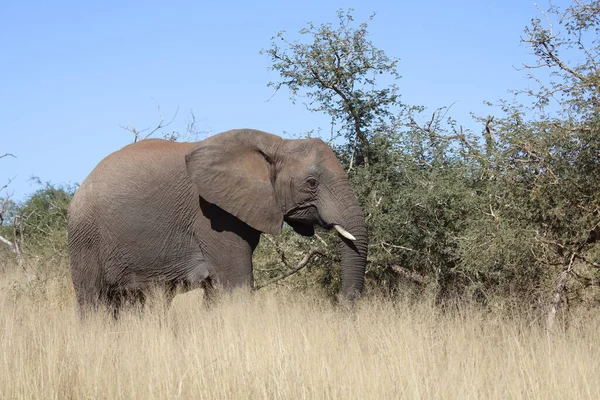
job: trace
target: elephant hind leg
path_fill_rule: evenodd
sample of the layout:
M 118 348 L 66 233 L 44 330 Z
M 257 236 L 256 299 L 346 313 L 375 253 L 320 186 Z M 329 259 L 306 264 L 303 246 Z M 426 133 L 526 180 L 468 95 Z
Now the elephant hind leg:
M 89 315 L 93 315 L 99 312 L 108 312 L 117 321 L 121 310 L 125 305 L 135 303 L 132 299 L 132 296 L 111 288 L 106 288 L 99 284 L 93 284 L 93 282 L 86 282 L 75 285 L 75 289 L 78 315 L 82 321 L 85 321 Z
M 88 291 L 78 290 L 76 288 L 77 313 L 81 321 L 85 321 L 89 315 L 95 314 L 98 310 L 101 303 L 99 293 L 93 293 L 93 294 Z
M 104 302 L 104 297 L 101 288 L 100 278 L 94 274 L 95 270 L 93 269 L 82 272 L 72 268 L 72 275 L 76 299 L 77 305 L 77 312 L 79 317 L 82 321 L 86 319 L 88 315 L 93 315 L 100 309 Z

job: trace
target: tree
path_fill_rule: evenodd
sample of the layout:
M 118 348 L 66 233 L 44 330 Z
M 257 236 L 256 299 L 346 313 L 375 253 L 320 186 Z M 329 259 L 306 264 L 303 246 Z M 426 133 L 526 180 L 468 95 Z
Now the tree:
M 513 282 L 509 287 L 530 291 L 522 298 L 544 298 L 546 304 L 538 308 L 546 312 L 547 328 L 553 329 L 560 307 L 584 301 L 588 304 L 598 304 L 600 298 L 596 289 L 600 280 L 600 247 L 598 241 L 600 229 L 600 101 L 599 81 L 600 43 L 598 39 L 600 16 L 600 1 L 575 1 L 563 11 L 555 7 L 541 12 L 545 20 L 533 18 L 521 41 L 529 45 L 537 63 L 523 66 L 537 85 L 536 89 L 515 92 L 532 102 L 528 107 L 506 102 L 501 103 L 502 116 L 487 119 L 485 139 L 473 144 L 473 149 L 484 143 L 488 150 L 470 154 L 487 184 L 484 192 L 488 198 L 481 204 L 488 207 L 488 219 L 474 220 L 462 246 L 460 270 L 473 280 L 500 287 L 502 281 Z M 556 31 L 556 26 L 564 28 L 562 32 Z
M 364 162 L 368 166 L 371 154 L 371 141 L 375 132 L 375 126 L 393 117 L 390 108 L 399 104 L 398 88 L 393 84 L 381 88 L 377 88 L 377 79 L 386 77 L 394 79 L 400 78 L 396 70 L 397 60 L 389 58 L 368 39 L 368 23 L 364 22 L 355 27 L 351 8 L 347 11 L 339 10 L 337 14 L 339 26 L 335 28 L 330 24 L 315 25 L 311 23 L 299 32 L 303 40 L 290 41 L 286 38 L 284 30 L 272 38 L 271 47 L 260 52 L 269 56 L 272 63 L 271 69 L 278 72 L 281 79 L 268 84 L 277 91 L 284 86 L 288 88 L 294 101 L 299 96 L 306 97 L 309 102 L 306 106 L 309 110 L 328 113 L 334 121 L 340 121 L 345 138 L 354 145 L 352 163 Z
M 199 129 L 195 114 L 193 110 L 189 111 L 188 121 L 184 132 L 166 129 L 174 122 L 177 117 L 179 112 L 179 107 L 175 112 L 170 120 L 167 123 L 159 105 L 157 103 L 156 107 L 160 119 L 154 128 L 146 128 L 139 131 L 130 121 L 127 126 L 121 125 L 121 128 L 130 133 L 134 136 L 133 143 L 146 139 L 153 138 L 155 134 L 160 134 L 163 139 L 175 142 L 186 142 L 199 140 L 200 136 L 207 135 L 209 132 Z
M 0 198 L 0 228 L 2 228 L 8 218 L 6 217 L 14 207 L 14 202 L 12 202 L 9 195 L 8 195 L 3 198 Z M 22 265 L 22 259 L 21 252 L 15 237 L 12 242 L 4 236 L 8 236 L 2 232 L 5 235 L 0 235 L 0 242 L 1 242 L 9 246 L 11 252 L 15 253 L 18 261 L 19 265 Z M 0 187 L 0 194 L 7 189 L 11 182 L 9 179 L 9 182 Z M 14 155 L 9 153 L 4 153 L 6 154 L 0 155 L 0 159 L 7 157 L 15 157 Z
M 537 241 L 548 249 L 545 261 L 548 265 L 561 265 L 548 309 L 547 326 L 552 329 L 559 305 L 564 304 L 569 294 L 596 286 L 600 280 L 600 249 L 598 242 L 600 230 L 600 41 L 597 36 L 600 31 L 600 0 L 581 0 L 574 2 L 563 11 L 553 6 L 546 12 L 542 12 L 546 25 L 539 18 L 533 19 L 522 40 L 530 46 L 537 62 L 534 66 L 524 65 L 525 69 L 544 68 L 550 72 L 549 84 L 541 83 L 537 92 L 532 92 L 535 106 L 546 115 L 530 124 L 531 133 L 511 137 L 519 151 L 515 156 L 526 161 L 522 163 L 530 168 L 522 174 L 529 179 L 530 196 L 539 210 L 535 217 L 540 227 Z M 558 117 L 550 117 L 549 113 L 557 108 Z M 556 25 L 564 30 L 556 31 Z
M 67 250 L 67 217 L 68 207 L 75 191 L 75 186 L 63 185 L 62 186 L 46 183 L 22 202 L 7 201 L 3 210 L 4 236 L 12 235 L 12 242 L 0 236 L 2 242 L 8 244 L 16 255 L 21 267 L 23 256 L 29 253 L 40 253 L 45 250 L 51 250 L 54 255 L 63 256 Z M 38 184 L 42 184 L 38 179 Z
M 273 63 L 271 69 L 279 73 L 280 79 L 268 84 L 277 91 L 285 86 L 289 89 L 294 101 L 299 97 L 308 98 L 308 110 L 330 114 L 334 122 L 340 122 L 343 140 L 333 145 L 341 162 L 348 168 L 351 182 L 366 215 L 371 243 L 367 277 L 392 290 L 399 277 L 421 284 L 441 282 L 445 286 L 456 259 L 453 252 L 457 245 L 452 230 L 469 207 L 446 210 L 442 205 L 449 203 L 460 204 L 466 187 L 449 140 L 441 137 L 454 126 L 443 123 L 447 109 L 437 110 L 424 124 L 417 123 L 424 108 L 407 106 L 401 103 L 396 83 L 399 75 L 396 69 L 397 60 L 389 57 L 369 40 L 367 21 L 355 27 L 352 10 L 337 12 L 338 26 L 310 24 L 300 31 L 301 40 L 289 41 L 283 31 L 272 38 L 271 48 L 263 51 Z M 319 242 L 327 256 L 317 261 L 321 284 L 334 285 L 339 281 L 330 262 L 335 258 L 328 235 L 324 235 Z M 278 253 L 297 253 L 298 243 L 284 239 L 276 245 Z M 431 178 L 440 181 L 444 185 L 430 185 Z
M 290 41 L 280 32 L 266 51 L 281 79 L 269 84 L 277 90 L 286 85 L 295 99 L 306 96 L 309 110 L 329 113 L 341 126 L 346 141 L 334 145 L 340 160 L 348 166 L 350 179 L 365 213 L 371 241 L 367 271 L 372 281 L 392 294 L 400 282 L 412 282 L 419 287 L 433 284 L 442 303 L 451 298 L 470 299 L 487 306 L 513 306 L 545 312 L 551 328 L 561 305 L 583 301 L 600 305 L 600 295 L 595 291 L 600 281 L 600 133 L 598 73 L 600 1 L 578 1 L 564 11 L 553 8 L 543 14 L 550 28 L 544 28 L 541 19 L 533 19 L 522 40 L 530 45 L 537 64 L 524 67 L 540 85 L 536 90 L 518 91 L 532 101 L 531 107 L 501 101 L 498 115 L 479 118 L 483 129 L 478 133 L 465 131 L 448 116 L 448 107 L 437 110 L 421 123 L 424 107 L 401 105 L 396 84 L 396 63 L 369 41 L 366 22 L 354 29 L 351 12 L 338 12 L 339 27 L 310 24 L 300 32 L 303 41 Z M 335 284 L 335 270 L 321 257 L 316 263 L 326 285 Z M 287 254 L 308 245 L 285 240 L 276 245 Z M 393 78 L 388 86 L 374 78 L 385 74 Z M 563 33 L 554 32 L 555 23 L 565 28 Z M 547 67 L 550 75 L 533 74 Z M 327 234 L 321 242 L 330 244 Z M 568 64 L 565 57 L 579 62 Z
M 533 65 L 522 64 L 525 70 L 545 69 L 550 72 L 550 79 L 546 84 L 537 76 L 533 74 L 528 75 L 540 84 L 538 89 L 525 92 L 535 99 L 534 105 L 540 109 L 546 108 L 550 105 L 558 106 L 563 118 L 576 120 L 581 123 L 597 118 L 600 107 L 600 42 L 598 38 L 600 19 L 600 0 L 577 0 L 563 11 L 556 6 L 551 6 L 546 12 L 540 9 L 544 18 L 544 22 L 539 18 L 533 18 L 530 25 L 525 30 L 525 36 L 520 40 L 529 45 L 537 62 Z M 557 32 L 555 24 L 565 29 Z

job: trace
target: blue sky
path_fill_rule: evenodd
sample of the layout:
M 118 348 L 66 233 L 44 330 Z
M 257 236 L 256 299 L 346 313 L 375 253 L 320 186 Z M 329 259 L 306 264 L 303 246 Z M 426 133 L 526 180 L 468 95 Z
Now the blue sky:
M 32 175 L 54 183 L 81 182 L 102 158 L 132 141 L 132 135 L 119 127 L 130 122 L 139 130 L 158 123 L 157 103 L 167 119 L 179 108 L 180 112 L 171 128 L 184 131 L 190 109 L 194 110 L 200 129 L 214 133 L 240 127 L 256 128 L 278 134 L 297 134 L 320 128 L 328 129 L 328 117 L 309 113 L 301 104 L 293 105 L 284 90 L 272 98 L 272 89 L 265 85 L 278 77 L 268 69 L 269 60 L 258 51 L 269 46 L 270 39 L 278 30 L 286 30 L 291 38 L 309 21 L 316 23 L 336 22 L 336 9 L 352 7 L 359 22 L 373 12 L 377 13 L 369 28 L 372 41 L 390 56 L 400 58 L 398 69 L 402 77 L 399 83 L 404 102 L 434 108 L 455 103 L 450 114 L 463 125 L 477 128 L 470 119 L 469 112 L 484 114 L 488 112 L 482 101 L 510 97 L 506 89 L 524 88 L 527 84 L 523 73 L 513 68 L 530 59 L 527 47 L 519 43 L 519 37 L 531 18 L 539 15 L 532 0 L 460 1 L 439 0 L 419 1 L 306 1 L 298 2 L 264 1 L 260 2 L 216 1 L 50 1 L 2 0 L 0 6 L 0 154 L 9 152 L 18 157 L 0 159 L 0 186 L 13 176 L 9 190 L 18 200 L 38 187 L 28 180 Z M 555 2 L 566 6 L 568 0 Z

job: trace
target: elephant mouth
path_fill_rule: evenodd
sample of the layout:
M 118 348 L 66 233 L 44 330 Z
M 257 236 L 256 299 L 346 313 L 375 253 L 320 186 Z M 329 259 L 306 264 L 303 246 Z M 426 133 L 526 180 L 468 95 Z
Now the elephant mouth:
M 312 224 L 290 219 L 284 218 L 285 222 L 294 229 L 295 232 L 303 236 L 307 236 L 309 237 L 314 235 L 314 227 Z
M 317 208 L 313 205 L 300 205 L 288 211 L 287 215 L 284 217 L 284 221 L 294 229 L 298 233 L 304 236 L 314 236 L 314 226 L 317 225 L 327 230 L 334 228 L 335 223 L 328 222 L 324 219 L 322 217 Z

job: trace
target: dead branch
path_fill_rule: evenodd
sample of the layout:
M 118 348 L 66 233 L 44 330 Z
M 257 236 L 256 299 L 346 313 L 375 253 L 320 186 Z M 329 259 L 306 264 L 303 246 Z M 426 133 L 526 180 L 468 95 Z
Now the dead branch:
M 353 166 L 354 159 L 357 146 L 358 135 L 355 135 L 353 146 L 353 150 L 352 152 L 348 170 L 347 169 L 347 173 L 348 173 L 352 170 Z
M 15 252 L 14 251 L 14 244 L 0 235 L 0 242 L 2 242 L 8 245 L 11 249 L 11 251 Z
M 421 131 L 427 134 L 430 138 L 430 140 L 436 139 L 445 141 L 449 142 L 452 141 L 457 140 L 475 156 L 480 159 L 484 159 L 481 153 L 468 141 L 466 136 L 463 131 L 463 127 L 460 125 L 460 133 L 453 135 L 448 136 L 440 135 L 436 133 L 431 129 L 436 113 L 441 112 L 440 108 L 433 113 L 431 120 L 427 122 L 425 126 L 419 125 L 415 120 L 411 120 L 411 121 L 407 126 Z
M 316 233 L 315 234 L 314 236 L 326 247 L 328 247 L 328 245 L 322 237 Z
M 18 265 L 23 268 L 23 262 L 22 255 L 20 251 L 19 247 L 16 241 L 12 242 L 5 238 L 0 235 L 0 242 L 1 242 L 9 246 L 11 252 L 15 253 L 15 254 L 17 258 Z
M 496 143 L 494 139 L 494 136 L 492 128 L 494 117 L 488 116 L 485 123 L 485 128 L 484 132 L 486 144 L 486 152 L 488 157 L 491 157 L 495 151 L 496 147 Z
M 387 246 L 393 248 L 402 250 L 412 252 L 417 251 L 414 249 L 403 246 L 395 245 L 384 242 L 383 241 L 382 245 Z
M 7 188 L 11 183 L 13 181 L 14 177 L 12 178 L 10 178 L 7 183 L 0 187 L 0 192 L 1 192 Z M 3 207 L 1 211 L 0 209 L 0 213 L 7 211 L 3 208 L 7 205 L 10 198 L 10 194 L 8 197 L 4 198 L 5 202 L 5 204 L 3 204 Z
M 315 256 L 326 256 L 326 254 L 323 250 L 316 248 L 311 248 L 309 251 L 297 265 L 289 271 L 277 277 L 272 279 L 261 285 L 255 286 L 253 290 L 259 290 L 265 287 L 278 282 L 298 272 L 302 269 L 307 266 L 310 260 Z M 285 265 L 287 266 L 287 262 Z
M 329 143 L 328 143 L 330 147 L 333 147 L 334 133 L 335 118 L 332 114 L 331 121 L 330 136 Z
M 140 141 L 148 138 L 158 131 L 167 127 L 171 125 L 177 116 L 179 111 L 179 106 L 173 116 L 169 122 L 165 123 L 165 119 L 163 115 L 159 105 L 157 105 L 157 110 L 160 117 L 160 121 L 154 129 L 147 128 L 140 131 L 136 129 L 130 121 L 127 127 L 122 125 L 120 127 L 125 130 L 133 134 L 135 138 L 134 137 L 134 142 Z M 144 136 L 141 134 L 150 130 L 151 131 Z
M 547 316 L 546 324 L 546 328 L 547 332 L 553 331 L 555 325 L 556 319 L 556 315 L 558 311 L 559 306 L 563 299 L 566 291 L 566 286 L 574 261 L 576 257 L 575 252 L 568 257 L 568 261 L 565 261 L 564 267 L 562 271 L 559 276 L 556 287 L 552 295 Z
M 403 246 L 391 244 L 386 242 L 380 242 L 382 243 L 369 245 L 369 247 L 380 247 L 389 254 L 391 254 L 390 248 L 397 249 L 410 252 L 414 252 L 417 250 Z
M 280 257 L 281 262 L 287 267 L 290 268 L 290 266 L 287 261 L 286 255 L 284 251 L 274 239 L 269 235 L 264 234 L 263 237 L 269 241 L 273 246 Z
M 186 129 L 187 136 L 185 140 L 189 142 L 193 140 L 198 140 L 200 133 L 200 132 L 197 127 L 197 122 L 195 114 L 193 110 L 190 110 L 188 123 Z

